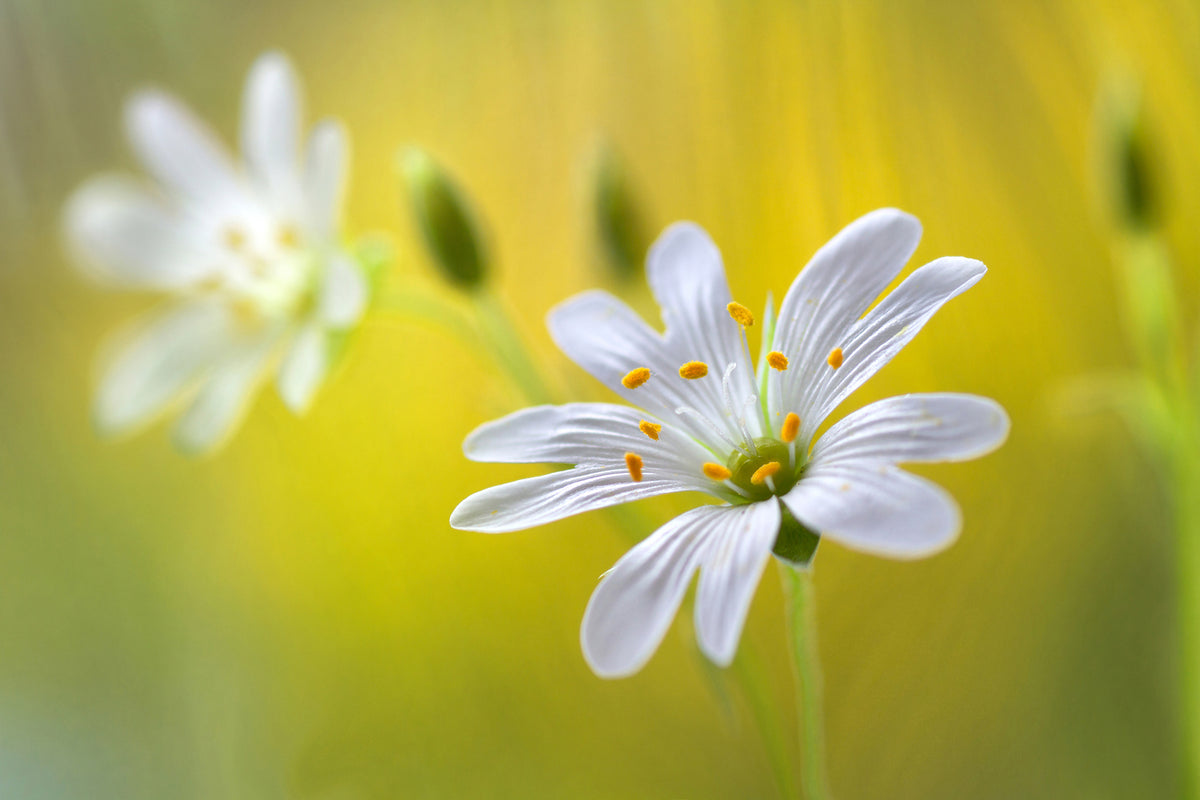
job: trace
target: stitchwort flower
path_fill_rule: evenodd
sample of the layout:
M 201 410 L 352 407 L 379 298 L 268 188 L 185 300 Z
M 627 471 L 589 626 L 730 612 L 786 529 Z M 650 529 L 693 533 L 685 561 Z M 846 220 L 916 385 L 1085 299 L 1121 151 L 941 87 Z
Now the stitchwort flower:
M 252 66 L 245 89 L 241 125 L 242 164 L 235 162 L 212 132 L 173 97 L 155 90 L 135 94 L 126 107 L 127 133 L 134 152 L 154 180 L 148 182 L 117 175 L 100 175 L 81 186 L 66 205 L 65 226 L 70 249 L 80 267 L 105 284 L 166 294 L 166 306 L 133 326 L 108 349 L 94 405 L 94 419 L 101 433 L 118 433 L 138 428 L 175 403 L 184 404 L 174 437 L 186 451 L 213 448 L 237 423 L 261 381 L 274 368 L 278 392 L 287 406 L 298 415 L 307 409 L 344 335 L 360 321 L 370 293 L 364 268 L 338 238 L 341 197 L 348 156 L 347 137 L 338 122 L 322 121 L 301 143 L 301 98 L 297 79 L 289 62 L 280 54 L 267 53 Z
M 703 229 L 680 222 L 662 234 L 648 255 L 647 278 L 661 308 L 666 332 L 658 333 L 615 297 L 601 291 L 585 292 L 555 307 L 547 318 L 552 338 L 569 357 L 631 404 L 583 403 L 529 408 L 477 428 L 464 442 L 466 456 L 477 461 L 570 464 L 573 468 L 485 489 L 463 500 L 450 517 L 455 528 L 495 533 L 528 528 L 586 511 L 670 492 L 703 492 L 718 501 L 682 513 L 630 550 L 602 579 L 585 611 L 581 636 L 584 656 L 598 676 L 626 676 L 642 668 L 664 636 L 697 569 L 695 625 L 699 646 L 717 664 L 732 661 L 756 585 L 782 531 L 797 526 L 857 550 L 895 558 L 914 558 L 940 551 L 955 539 L 962 523 L 956 502 L 940 487 L 895 466 L 900 463 L 961 460 L 983 455 L 1001 444 L 1010 428 L 1006 412 L 993 400 L 965 394 L 913 394 L 872 403 L 839 421 L 814 442 L 815 435 L 831 412 L 906 345 L 942 305 L 976 283 L 987 269 L 970 258 L 941 258 L 918 269 L 868 312 L 868 308 L 901 270 L 917 246 L 922 228 L 914 216 L 884 208 L 858 219 L 822 248 L 791 285 L 775 320 L 769 306 L 761 322 L 730 295 L 720 254 Z M 760 324 L 763 345 L 757 370 L 752 366 L 747 331 Z

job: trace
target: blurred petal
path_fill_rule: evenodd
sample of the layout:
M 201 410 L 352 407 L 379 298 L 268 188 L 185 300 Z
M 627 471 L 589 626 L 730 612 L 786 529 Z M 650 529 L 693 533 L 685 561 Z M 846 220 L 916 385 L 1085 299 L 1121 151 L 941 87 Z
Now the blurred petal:
M 260 56 L 252 67 L 247 80 L 242 109 L 241 145 L 249 174 L 266 187 L 285 213 L 296 213 L 302 210 L 294 207 L 294 199 L 300 188 L 299 143 L 301 104 L 298 80 L 288 59 L 278 52 L 271 52 Z
M 67 204 L 64 216 L 65 231 L 72 254 L 79 266 L 102 280 L 139 288 L 175 289 L 191 285 L 213 273 L 217 260 L 194 229 L 143 186 L 131 180 L 114 176 L 104 176 L 89 181 L 74 193 Z
M 276 339 L 273 333 L 266 333 L 242 343 L 218 364 L 176 425 L 174 439 L 178 447 L 186 452 L 197 453 L 212 450 L 221 443 L 243 418 L 253 395 L 264 375 L 265 366 Z
M 917 247 L 923 230 L 915 217 L 895 209 L 885 208 L 868 213 L 851 223 L 818 251 L 793 282 L 780 308 L 773 348 L 791 359 L 791 367 L 779 376 L 783 398 L 801 397 L 817 375 L 827 367 L 826 359 L 833 347 L 844 346 L 848 333 L 866 310 L 899 273 Z M 771 411 L 785 413 L 799 409 L 788 408 Z
M 603 466 L 622 462 L 627 451 L 639 454 L 652 474 L 665 476 L 671 474 L 684 481 L 691 479 L 700 487 L 704 479 L 698 466 L 712 457 L 686 435 L 669 427 L 658 431 L 658 440 L 651 440 L 638 426 L 646 417 L 635 409 L 625 406 L 597 403 L 573 403 L 559 406 L 540 406 L 524 409 L 476 428 L 464 441 L 464 453 L 473 460 L 486 462 L 579 464 Z
M 704 506 L 687 512 L 668 522 L 632 549 L 601 579 L 588 604 L 581 628 L 581 642 L 585 659 L 597 675 L 604 678 L 623 677 L 637 672 L 654 653 L 670 625 L 694 574 L 715 536 L 733 521 L 729 506 Z
M 778 502 L 771 500 L 729 508 L 721 519 L 721 526 L 713 532 L 712 541 L 705 550 L 696 597 L 695 626 L 699 646 L 706 655 L 720 666 L 727 666 L 732 662 L 749 609 L 764 568 L 769 559 L 780 526 L 781 514 Z
M 891 466 L 853 463 L 826 465 L 812 465 L 795 487 L 782 499 L 798 520 L 815 532 L 852 549 L 883 556 L 905 559 L 927 556 L 948 547 L 956 538 L 961 527 L 961 516 L 957 505 L 949 494 L 935 484 Z
M 1010 426 L 1008 415 L 996 401 L 975 395 L 944 393 L 910 395 L 885 399 L 862 408 L 835 424 L 814 446 L 812 462 L 825 464 L 849 461 L 894 463 L 966 460 L 984 455 L 1000 446 L 1007 437 Z
M 978 282 L 986 272 L 986 267 L 978 261 L 957 256 L 938 259 L 916 270 L 851 329 L 839 345 L 843 351 L 843 365 L 836 369 L 827 366 L 820 370 L 804 395 L 803 407 L 796 410 L 803 422 L 802 441 L 806 441 L 826 417 L 847 397 L 886 364 L 914 337 L 941 306 Z
M 623 462 L 619 466 L 595 467 L 580 467 L 494 486 L 476 493 L 463 500 L 452 513 L 450 523 L 453 528 L 492 533 L 515 531 L 534 527 L 588 511 L 653 496 L 684 491 L 695 491 L 695 486 L 671 479 L 656 476 L 648 468 L 640 482 L 634 482 Z
M 228 153 L 208 127 L 169 94 L 151 90 L 136 94 L 126 106 L 126 123 L 132 147 L 148 171 L 166 187 L 194 203 L 206 205 L 213 211 L 227 206 L 236 206 L 244 201 L 246 187 Z
M 282 399 L 291 411 L 298 415 L 305 413 L 328 370 L 328 360 L 325 331 L 318 325 L 311 323 L 301 329 L 292 344 L 279 370 L 277 381 L 277 388 Z
M 360 320 L 366 308 L 368 299 L 368 288 L 366 278 L 358 264 L 351 256 L 339 250 L 331 254 L 328 258 L 318 301 L 320 318 L 332 328 L 349 328 Z
M 324 121 L 316 126 L 308 141 L 304 178 L 309 231 L 322 242 L 331 240 L 337 234 L 349 155 L 348 137 L 343 126 L 335 121 Z
M 94 405 L 95 422 L 102 434 L 115 434 L 146 423 L 195 382 L 227 349 L 235 337 L 235 319 L 223 304 L 207 301 L 197 301 L 171 308 L 126 332 L 111 347 L 113 354 L 104 366 Z

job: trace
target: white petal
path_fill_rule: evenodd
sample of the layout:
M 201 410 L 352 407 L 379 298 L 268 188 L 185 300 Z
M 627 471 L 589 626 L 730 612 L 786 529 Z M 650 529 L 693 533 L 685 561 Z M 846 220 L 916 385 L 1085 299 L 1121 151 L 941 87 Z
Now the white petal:
M 688 381 L 678 376 L 680 365 L 690 359 L 674 352 L 661 335 L 652 329 L 627 305 L 607 292 L 596 290 L 579 294 L 551 309 L 547 316 L 547 324 L 552 337 L 561 350 L 585 370 L 629 402 L 649 411 L 659 419 L 676 424 L 703 442 L 712 435 L 689 417 L 679 417 L 674 410 L 682 406 L 696 407 L 713 419 L 723 419 L 724 413 L 720 401 L 720 374 L 712 374 L 698 381 Z M 620 381 L 629 371 L 640 367 L 649 368 L 653 376 L 647 384 L 635 390 L 626 389 Z
M 961 514 L 953 498 L 944 490 L 928 481 L 888 465 L 850 463 L 823 465 L 811 465 L 798 484 L 782 499 L 798 520 L 821 535 L 856 550 L 894 558 L 907 559 L 930 555 L 947 547 L 956 539 L 961 527 Z
M 711 542 L 729 522 L 730 506 L 706 506 L 691 510 L 668 522 L 628 552 L 602 579 L 589 601 L 581 628 L 581 642 L 585 659 L 597 675 L 604 678 L 623 677 L 637 672 L 656 650 L 672 621 L 693 575 Z
M 988 398 L 968 394 L 932 393 L 889 398 L 869 405 L 853 413 L 837 423 L 818 441 L 813 450 L 812 461 L 822 463 L 838 463 L 847 461 L 894 463 L 965 460 L 981 456 L 999 447 L 1007 437 L 1010 426 L 1009 417 L 1001 405 Z
M 704 555 L 696 597 L 695 626 L 699 646 L 708 657 L 720 666 L 727 666 L 732 662 L 752 600 L 779 531 L 781 514 L 777 501 L 770 500 L 729 508 Z
M 849 332 L 869 306 L 899 273 L 918 245 L 921 235 L 921 225 L 915 217 L 897 210 L 884 208 L 864 215 L 846 227 L 816 253 L 792 284 L 781 306 L 776 329 L 774 348 L 792 360 L 788 370 L 776 376 L 781 385 L 781 396 L 786 400 L 801 397 L 822 369 L 827 369 L 826 359 L 833 348 L 843 346 Z M 789 407 L 771 411 L 782 414 L 801 409 Z
M 227 349 L 235 338 L 235 318 L 222 303 L 198 301 L 170 308 L 120 334 L 110 343 L 94 405 L 95 423 L 102 434 L 114 434 L 128 430 L 147 422 L 196 381 Z
M 941 306 L 979 281 L 986 272 L 986 267 L 978 261 L 956 256 L 936 260 L 916 270 L 850 330 L 840 345 L 843 351 L 843 364 L 838 370 L 825 365 L 808 389 L 801 408 L 797 410 L 803 422 L 802 441 L 806 441 L 826 417 L 847 397 L 886 364 L 914 337 Z
M 301 100 L 297 77 L 288 59 L 279 53 L 271 52 L 259 57 L 252 67 L 246 83 L 242 109 L 241 143 L 249 174 L 262 184 L 284 213 L 297 213 L 304 211 L 295 204 L 300 190 L 299 143 Z
M 349 156 L 348 138 L 343 127 L 335 121 L 328 120 L 320 123 L 315 127 L 308 141 L 304 180 L 308 219 L 307 224 L 313 235 L 320 241 L 328 241 L 337 234 Z
M 283 401 L 294 414 L 301 415 L 307 411 L 316 392 L 327 373 L 328 363 L 325 331 L 318 325 L 310 323 L 298 333 L 279 370 L 277 382 L 278 391 Z
M 244 203 L 245 185 L 228 153 L 211 130 L 173 97 L 159 91 L 144 91 L 134 96 L 126 106 L 126 122 L 131 145 L 148 171 L 166 187 L 192 202 L 216 210 Z
M 706 232 L 695 223 L 681 222 L 669 226 L 650 249 L 647 259 L 647 278 L 661 308 L 668 347 L 677 360 L 676 369 L 684 362 L 693 360 L 705 362 L 710 368 L 710 377 L 693 382 L 691 393 L 702 392 L 709 394 L 711 404 L 718 409 L 723 407 L 720 385 L 721 374 L 729 364 L 739 364 L 732 377 L 735 399 L 747 398 L 753 393 L 754 375 L 740 325 L 731 318 L 727 307 L 732 299 L 720 253 Z M 754 435 L 762 435 L 759 414 L 751 414 L 747 420 Z
M 176 425 L 174 439 L 180 449 L 190 453 L 207 452 L 219 445 L 244 417 L 252 396 L 264 376 L 265 364 L 275 342 L 274 335 L 265 334 L 243 342 L 216 367 Z
M 581 467 L 516 481 L 485 489 L 466 498 L 451 512 L 450 525 L 457 529 L 494 533 L 516 531 L 538 526 L 584 512 L 657 495 L 695 490 L 694 486 L 678 481 L 646 474 L 641 482 L 633 482 L 625 465 L 608 467 Z
M 638 428 L 645 415 L 630 407 L 600 403 L 574 403 L 560 406 L 542 406 L 527 408 L 481 426 L 471 433 L 464 442 L 464 453 L 474 461 L 510 463 L 547 463 L 602 466 L 623 463 L 625 453 L 635 453 L 642 457 L 647 474 L 675 477 L 686 482 L 690 479 L 702 488 L 707 479 L 701 477 L 700 465 L 712 457 L 685 434 L 665 426 L 656 440 L 651 440 Z
M 114 176 L 103 176 L 87 182 L 70 197 L 64 215 L 65 231 L 74 260 L 84 269 L 99 279 L 126 286 L 165 289 L 175 289 L 193 284 L 211 274 L 219 261 L 194 228 L 145 188 L 134 181 Z
M 322 320 L 331 327 L 341 329 L 353 326 L 360 320 L 366 308 L 368 299 L 368 290 L 366 278 L 357 262 L 343 251 L 338 250 L 329 255 L 319 295 L 319 313 Z

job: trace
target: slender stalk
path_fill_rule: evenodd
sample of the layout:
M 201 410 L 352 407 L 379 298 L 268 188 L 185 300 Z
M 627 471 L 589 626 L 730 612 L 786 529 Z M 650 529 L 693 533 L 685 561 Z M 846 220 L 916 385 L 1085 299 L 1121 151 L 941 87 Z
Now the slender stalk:
M 801 780 L 803 796 L 807 800 L 825 800 L 831 796 L 826 772 L 822 687 L 816 632 L 815 593 L 810 570 L 801 570 L 779 563 L 786 596 L 790 652 L 796 686 L 796 697 L 802 763 Z
M 1176 452 L 1174 468 L 1174 504 L 1177 557 L 1177 578 L 1180 661 L 1181 734 L 1180 738 L 1182 771 L 1180 796 L 1186 800 L 1200 799 L 1200 468 L 1196 454 L 1191 452 Z
M 738 656 L 733 663 L 733 672 L 744 696 L 763 742 L 777 788 L 782 798 L 794 798 L 798 796 L 795 769 L 787 738 L 784 733 L 785 727 L 777 706 L 765 682 L 762 662 L 748 642 L 743 641 Z M 700 655 L 710 670 L 715 669 L 701 653 Z
M 498 296 L 486 288 L 475 292 L 471 295 L 484 336 L 497 358 L 531 402 L 539 404 L 552 402 L 552 396 L 539 370 L 530 357 L 510 314 Z

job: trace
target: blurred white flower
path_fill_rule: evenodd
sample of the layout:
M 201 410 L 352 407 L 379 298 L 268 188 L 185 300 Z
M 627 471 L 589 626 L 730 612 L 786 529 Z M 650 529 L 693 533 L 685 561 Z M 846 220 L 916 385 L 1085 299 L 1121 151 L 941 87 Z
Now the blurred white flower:
M 368 282 L 361 266 L 344 247 L 339 235 L 341 199 L 348 158 L 347 135 L 336 121 L 319 122 L 301 148 L 301 95 L 294 69 L 283 55 L 268 52 L 258 59 L 249 73 L 243 100 L 241 126 L 242 164 L 237 163 L 210 129 L 172 96 L 155 90 L 138 93 L 126 105 L 126 128 L 133 150 L 154 181 L 111 175 L 96 176 L 77 190 L 66 205 L 65 226 L 71 253 L 80 267 L 105 284 L 168 294 L 168 305 L 123 333 L 107 350 L 94 405 L 94 419 L 101 433 L 112 434 L 137 429 L 177 402 L 184 407 L 174 433 L 178 446 L 193 451 L 212 449 L 237 425 L 262 380 L 274 370 L 278 392 L 291 411 L 302 414 L 328 371 L 335 337 L 357 325 L 368 302 Z
M 548 325 L 557 345 L 588 372 L 639 408 L 593 402 L 529 408 L 480 427 L 464 443 L 466 455 L 477 461 L 573 464 L 570 469 L 489 488 L 465 499 L 450 517 L 454 528 L 490 532 L 519 530 L 610 505 L 666 493 L 700 491 L 724 502 L 701 506 L 670 521 L 632 549 L 603 577 L 585 612 L 581 634 L 584 656 L 598 676 L 626 676 L 641 668 L 661 642 L 695 572 L 700 570 L 695 609 L 697 642 L 709 657 L 723 666 L 732 660 L 753 595 L 787 512 L 811 531 L 861 551 L 897 558 L 916 558 L 946 548 L 960 532 L 960 512 L 954 500 L 940 487 L 896 467 L 897 463 L 967 459 L 983 455 L 1003 443 L 1010 425 L 1005 411 L 991 399 L 961 394 L 917 394 L 883 400 L 852 413 L 811 444 L 826 417 L 905 345 L 944 303 L 973 285 L 987 270 L 977 260 L 944 257 L 918 269 L 864 316 L 864 312 L 898 274 L 917 246 L 921 229 L 915 217 L 887 208 L 858 219 L 818 252 L 789 289 L 776 324 L 768 307 L 759 369 L 752 367 L 745 330 L 756 322 L 748 309 L 732 301 L 719 252 L 704 231 L 690 222 L 673 225 L 648 254 L 647 274 L 667 327 L 664 335 L 649 327 L 628 306 L 602 290 L 581 294 L 550 311 Z

